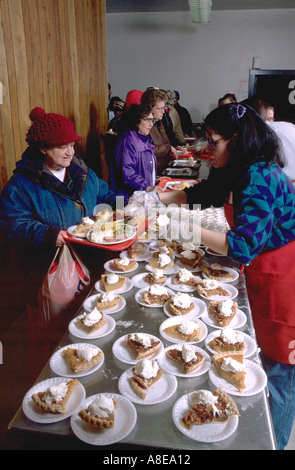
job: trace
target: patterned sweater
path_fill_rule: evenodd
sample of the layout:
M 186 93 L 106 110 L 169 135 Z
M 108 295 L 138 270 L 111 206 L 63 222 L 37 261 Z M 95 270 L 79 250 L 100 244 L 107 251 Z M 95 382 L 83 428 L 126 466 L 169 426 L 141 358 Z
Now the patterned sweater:
M 261 252 L 281 247 L 295 239 L 295 186 L 280 167 L 275 164 L 257 163 L 252 165 L 247 173 L 233 193 L 234 225 L 227 235 L 229 245 L 228 256 L 241 263 L 248 264 Z

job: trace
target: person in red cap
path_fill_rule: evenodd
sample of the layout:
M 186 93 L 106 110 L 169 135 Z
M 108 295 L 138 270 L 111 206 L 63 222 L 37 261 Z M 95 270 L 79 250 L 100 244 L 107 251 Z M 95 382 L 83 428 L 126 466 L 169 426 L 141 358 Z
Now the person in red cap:
M 83 217 L 92 217 L 94 208 L 102 202 L 115 208 L 116 196 L 109 188 L 108 184 L 96 175 L 75 152 L 74 145 L 83 138 L 76 134 L 73 122 L 67 117 L 54 113 L 46 113 L 41 107 L 35 107 L 29 115 L 32 122 L 25 139 L 29 145 L 16 165 L 13 175 L 4 189 L 1 196 L 1 205 L 0 226 L 7 234 L 9 240 L 17 247 L 44 248 L 52 248 L 63 244 L 65 232 L 69 227 L 81 222 Z

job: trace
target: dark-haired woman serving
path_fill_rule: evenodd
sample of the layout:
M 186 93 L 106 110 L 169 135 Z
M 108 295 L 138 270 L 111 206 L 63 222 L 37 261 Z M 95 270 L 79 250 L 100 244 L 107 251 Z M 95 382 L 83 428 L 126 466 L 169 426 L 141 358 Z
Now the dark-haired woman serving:
M 201 241 L 208 247 L 245 265 L 247 288 L 258 343 L 263 353 L 263 361 L 268 377 L 268 385 L 270 393 L 270 404 L 278 449 L 282 449 L 287 445 L 295 416 L 295 371 L 292 351 L 295 337 L 295 187 L 283 170 L 284 165 L 279 142 L 276 136 L 260 117 L 252 108 L 235 103 L 216 108 L 205 118 L 205 129 L 211 156 L 215 182 L 220 189 L 220 195 L 231 195 L 233 211 L 230 230 L 226 233 L 216 232 L 201 228 Z M 173 195 L 166 193 L 159 196 L 164 203 L 194 204 L 201 203 L 202 193 L 198 185 Z M 205 182 L 203 191 L 208 198 L 208 189 Z

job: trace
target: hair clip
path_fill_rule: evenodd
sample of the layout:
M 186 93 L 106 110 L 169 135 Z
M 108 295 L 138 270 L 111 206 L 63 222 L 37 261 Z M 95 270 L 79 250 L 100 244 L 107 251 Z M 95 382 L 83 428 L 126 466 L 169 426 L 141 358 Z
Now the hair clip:
M 243 117 L 246 112 L 246 108 L 243 105 L 239 104 L 237 106 L 237 116 L 239 119 Z

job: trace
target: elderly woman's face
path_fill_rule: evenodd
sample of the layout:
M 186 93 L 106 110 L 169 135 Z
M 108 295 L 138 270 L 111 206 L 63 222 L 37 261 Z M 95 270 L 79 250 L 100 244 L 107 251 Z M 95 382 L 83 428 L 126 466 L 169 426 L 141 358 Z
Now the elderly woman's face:
M 140 134 L 145 135 L 149 135 L 154 123 L 154 118 L 153 113 L 150 113 L 149 115 L 142 119 L 141 119 L 139 124 L 138 125 L 138 130 Z
M 158 100 L 153 108 L 152 107 L 153 117 L 157 120 L 162 120 L 163 116 L 165 111 L 166 105 L 165 101 L 159 100 Z
M 71 142 L 62 146 L 48 149 L 41 149 L 42 152 L 45 156 L 44 160 L 46 164 L 50 170 L 60 170 L 69 166 L 71 162 L 75 152 L 74 148 L 75 142 Z

